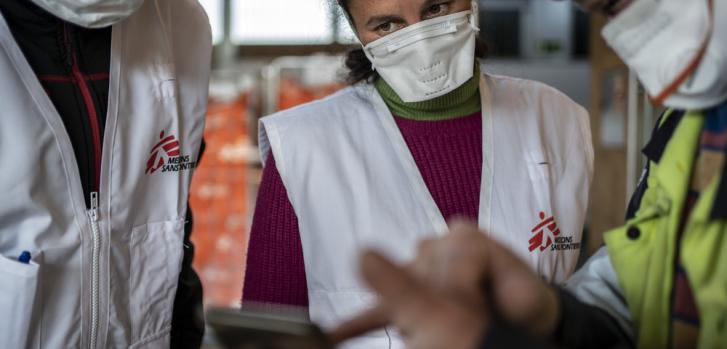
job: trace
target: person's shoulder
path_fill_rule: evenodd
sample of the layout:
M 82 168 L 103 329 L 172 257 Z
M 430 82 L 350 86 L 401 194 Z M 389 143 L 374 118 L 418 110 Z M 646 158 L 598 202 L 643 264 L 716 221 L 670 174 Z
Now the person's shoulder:
M 585 112 L 584 108 L 558 89 L 539 81 L 499 75 L 484 74 L 485 78 L 490 81 L 490 85 L 496 92 L 519 95 L 524 99 L 542 105 L 573 109 L 580 112 Z
M 186 14 L 190 16 L 199 17 L 203 17 L 208 20 L 208 15 L 199 1 L 200 0 L 166 0 L 172 6 L 180 13 Z
M 321 146 L 325 147 L 325 142 L 321 143 L 321 141 L 336 135 L 346 135 L 352 126 L 347 120 L 366 114 L 364 110 L 369 104 L 367 94 L 371 93 L 370 85 L 360 84 L 347 87 L 327 97 L 307 103 L 264 117 L 260 120 L 259 141 L 262 157 L 266 161 L 269 152 L 275 146 L 279 147 L 283 139 L 294 147 L 315 151 Z
M 367 86 L 360 84 L 346 87 L 324 98 L 306 103 L 300 105 L 283 111 L 278 112 L 262 118 L 263 123 L 287 123 L 324 124 L 338 120 L 346 116 L 350 116 L 357 113 L 361 107 L 363 102 L 367 101 L 366 95 L 369 89 Z
M 205 46 L 208 40 L 211 46 L 212 34 L 209 16 L 198 0 L 164 0 L 171 11 L 173 15 L 171 19 L 171 23 L 166 24 L 172 28 L 171 32 L 186 40 L 187 45 L 193 45 L 197 41 L 204 41 Z
M 531 80 L 495 75 L 486 75 L 487 82 L 495 96 L 495 100 L 506 101 L 499 103 L 509 111 L 516 110 L 518 116 L 517 120 L 538 130 L 540 135 L 548 142 L 555 144 L 579 144 L 579 148 L 586 149 L 585 156 L 590 168 L 592 168 L 593 160 L 589 114 L 586 109 L 574 101 L 564 93 L 544 83 Z M 568 149 L 567 146 L 561 149 Z

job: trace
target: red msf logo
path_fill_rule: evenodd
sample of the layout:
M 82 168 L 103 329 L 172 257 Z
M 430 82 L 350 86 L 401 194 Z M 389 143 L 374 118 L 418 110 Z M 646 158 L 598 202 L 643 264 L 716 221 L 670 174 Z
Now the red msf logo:
M 529 241 L 529 250 L 531 252 L 539 248 L 541 252 L 543 251 L 552 245 L 556 236 L 560 235 L 560 230 L 555 221 L 554 217 L 550 217 L 546 218 L 546 214 L 544 212 L 540 212 L 539 216 L 541 221 L 531 232 L 534 234 Z
M 163 130 L 160 134 L 160 140 L 153 148 L 150 153 L 150 156 L 147 162 L 146 174 L 150 174 L 154 173 L 163 167 L 166 163 L 165 159 L 169 159 L 171 157 L 176 157 L 180 156 L 180 143 L 173 134 L 166 137 Z

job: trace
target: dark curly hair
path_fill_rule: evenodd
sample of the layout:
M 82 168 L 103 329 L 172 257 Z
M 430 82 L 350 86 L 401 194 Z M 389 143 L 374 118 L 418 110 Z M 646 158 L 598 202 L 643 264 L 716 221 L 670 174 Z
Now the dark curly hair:
M 378 74 L 373 68 L 372 64 L 364 52 L 362 48 L 350 50 L 345 60 L 345 65 L 349 70 L 345 80 L 350 84 L 355 84 L 359 82 L 366 81 L 371 82 L 378 78 Z M 484 59 L 489 55 L 489 49 L 487 44 L 478 34 L 476 41 L 475 57 Z M 349 6 L 351 0 L 334 0 L 342 12 L 341 15 L 348 17 L 353 25 L 353 19 L 350 13 Z

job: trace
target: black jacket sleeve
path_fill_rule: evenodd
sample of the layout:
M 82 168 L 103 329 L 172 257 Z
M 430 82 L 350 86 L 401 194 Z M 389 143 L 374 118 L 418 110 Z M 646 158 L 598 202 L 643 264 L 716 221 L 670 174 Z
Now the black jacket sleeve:
M 561 308 L 561 323 L 555 335 L 556 342 L 561 346 L 567 348 L 592 348 L 596 349 L 603 348 L 632 348 L 634 345 L 629 335 L 625 332 L 614 318 L 602 309 L 582 302 L 569 292 L 565 290 L 560 290 Z
M 582 302 L 566 290 L 559 290 L 561 302 L 561 321 L 551 341 L 541 340 L 528 336 L 525 332 L 506 325 L 500 322 L 492 326 L 485 341 L 481 347 L 482 349 L 503 348 L 532 348 L 536 349 L 557 348 L 619 349 L 626 348 L 633 348 L 634 346 L 630 338 L 621 328 L 615 319 L 599 308 Z
M 205 329 L 203 310 L 203 290 L 201 282 L 192 265 L 194 254 L 194 246 L 190 239 L 192 227 L 192 214 L 188 207 L 187 219 L 185 225 L 184 253 L 183 260 L 182 269 L 179 276 L 177 291 L 174 303 L 171 334 L 171 349 L 200 348 L 203 340 Z
M 191 238 L 193 223 L 193 217 L 191 209 L 188 204 L 185 225 L 182 268 L 179 277 L 177 291 L 174 303 L 171 334 L 171 349 L 197 349 L 201 347 L 205 331 L 205 325 L 203 307 L 203 287 L 200 279 L 192 266 L 195 251 Z M 205 145 L 203 140 L 198 161 L 201 160 Z
M 489 330 L 486 339 L 480 348 L 483 349 L 517 349 L 521 348 L 526 349 L 552 349 L 557 348 L 556 346 L 543 340 L 536 339 L 528 335 L 523 331 L 507 325 L 502 322 L 496 322 Z

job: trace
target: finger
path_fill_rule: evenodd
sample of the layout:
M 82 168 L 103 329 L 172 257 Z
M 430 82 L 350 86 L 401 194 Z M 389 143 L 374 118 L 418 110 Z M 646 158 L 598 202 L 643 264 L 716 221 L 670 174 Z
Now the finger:
M 381 298 L 384 304 L 397 304 L 399 300 L 414 292 L 417 288 L 415 279 L 402 267 L 397 266 L 385 257 L 376 252 L 366 252 L 362 258 L 362 274 L 365 281 Z
M 389 311 L 381 304 L 379 304 L 374 307 L 345 322 L 341 325 L 328 333 L 328 336 L 332 343 L 336 345 L 341 343 L 346 340 L 359 336 L 371 331 L 387 326 L 390 322 L 389 317 Z
M 451 233 L 445 239 L 444 243 L 438 245 L 435 253 L 439 259 L 438 267 L 440 276 L 445 283 L 455 286 L 461 286 L 460 283 L 472 283 L 485 276 L 488 265 L 487 261 L 488 247 L 490 240 L 485 233 L 480 230 L 478 226 L 469 221 L 459 219 L 450 221 Z
M 506 319 L 513 324 L 527 328 L 535 335 L 544 335 L 552 333 L 557 323 L 558 309 L 557 297 L 549 294 L 549 288 L 537 274 L 522 260 L 507 248 L 491 240 L 487 247 L 488 280 L 493 287 L 490 291 L 499 310 Z
M 545 326 L 531 325 L 539 316 L 552 314 L 552 303 L 543 301 L 543 282 L 531 269 L 528 265 L 511 251 L 496 241 L 477 231 L 471 223 L 458 221 L 452 223 L 452 234 L 448 237 L 449 241 L 445 245 L 457 250 L 457 254 L 450 252 L 446 257 L 441 259 L 443 268 L 448 271 L 447 285 L 449 290 L 458 299 L 471 299 L 472 306 L 481 306 L 484 299 L 481 294 L 477 294 L 477 285 L 487 298 L 492 298 L 508 321 L 533 329 L 537 333 L 546 333 L 553 321 L 547 319 Z
M 430 238 L 422 240 L 418 243 L 417 250 L 417 258 L 420 258 L 429 256 L 435 247 L 437 243 L 437 240 Z
M 515 255 L 512 251 L 495 240 L 487 238 L 486 250 L 487 252 L 485 255 L 488 266 L 488 274 L 492 277 L 496 278 L 501 276 L 505 276 L 515 271 L 522 271 L 520 270 L 530 271 L 530 267 L 519 257 Z
M 405 297 L 416 289 L 414 279 L 402 268 L 396 265 L 380 254 L 375 252 L 365 252 L 361 263 L 362 275 L 367 284 L 380 296 L 381 302 L 373 308 L 348 321 L 328 334 L 332 342 L 338 343 L 388 325 L 391 320 L 391 315 L 402 302 Z
M 466 234 L 479 233 L 479 229 L 477 225 L 469 219 L 461 218 L 456 218 L 449 221 L 449 226 L 451 233 L 456 234 Z
M 436 265 L 437 257 L 435 253 L 437 246 L 437 240 L 431 239 L 421 241 L 418 246 L 417 257 L 412 263 L 407 266 L 406 270 L 420 281 L 427 282 L 432 277 L 431 272 Z

